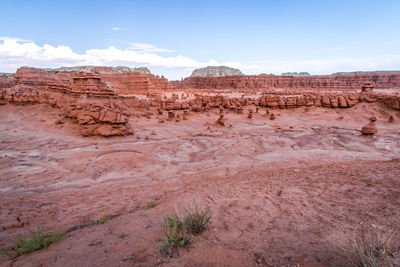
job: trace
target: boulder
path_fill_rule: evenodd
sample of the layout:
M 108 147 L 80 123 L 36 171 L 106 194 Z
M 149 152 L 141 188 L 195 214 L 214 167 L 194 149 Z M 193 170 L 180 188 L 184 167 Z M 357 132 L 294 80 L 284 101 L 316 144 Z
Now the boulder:
M 376 118 L 377 117 L 371 117 L 370 120 L 370 122 L 366 125 L 362 127 L 361 131 L 362 135 L 366 135 L 368 136 L 376 134 L 378 131 L 375 124 Z

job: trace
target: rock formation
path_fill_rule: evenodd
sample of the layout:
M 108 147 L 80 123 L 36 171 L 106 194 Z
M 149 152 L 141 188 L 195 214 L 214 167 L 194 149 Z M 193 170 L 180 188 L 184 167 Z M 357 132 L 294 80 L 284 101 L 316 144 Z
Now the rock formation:
M 373 82 L 367 82 L 363 84 L 362 88 L 362 92 L 368 92 L 373 90 L 375 85 L 374 84 Z
M 297 76 L 295 77 L 304 76 L 309 76 L 311 75 L 307 72 L 284 72 L 286 73 L 282 73 L 281 76 Z
M 400 88 L 400 74 L 395 72 L 343 74 L 332 76 L 287 77 L 269 75 L 217 77 L 192 77 L 180 82 L 170 83 L 167 79 L 149 74 L 146 69 L 140 69 L 141 73 L 129 68 L 87 67 L 61 68 L 52 70 L 23 67 L 14 74 L 0 74 L 0 104 L 12 103 L 17 104 L 47 104 L 62 111 L 65 116 L 78 124 L 80 133 L 85 136 L 97 135 L 108 136 L 133 134 L 133 130 L 129 122 L 130 116 L 151 118 L 155 114 L 162 116 L 166 110 L 169 118 L 159 118 L 159 122 L 185 120 L 190 112 L 202 112 L 217 108 L 226 109 L 242 115 L 244 109 L 249 110 L 248 118 L 252 118 L 255 110 L 261 108 L 274 109 L 290 109 L 303 107 L 350 108 L 361 102 L 379 102 L 394 109 L 400 110 L 400 94 L 372 88 Z M 224 124 L 223 112 L 221 112 L 220 124 Z M 270 119 L 276 119 L 275 115 L 271 112 Z
M 362 135 L 373 135 L 377 133 L 377 129 L 375 124 L 376 118 L 377 117 L 371 117 L 369 120 L 371 121 L 366 125 L 362 127 L 361 131 Z
M 243 74 L 240 70 L 224 66 L 209 66 L 207 67 L 194 70 L 191 76 L 192 77 L 221 77 L 239 75 L 243 75 Z
M 25 68 L 20 69 L 12 76 L 3 74 L 0 78 L 0 101 L 3 105 L 6 102 L 21 104 L 30 104 L 45 103 L 62 110 L 66 117 L 72 119 L 80 125 L 80 132 L 83 136 L 100 135 L 104 136 L 125 135 L 133 133 L 132 127 L 128 123 L 128 115 L 119 104 L 121 95 L 148 93 L 157 88 L 165 90 L 172 89 L 172 85 L 165 79 L 149 74 L 144 74 L 149 70 L 138 69 L 142 72 L 136 72 L 137 69 L 100 67 L 85 67 L 63 68 L 51 70 L 47 69 Z
M 251 109 L 249 109 L 247 118 L 252 119 L 253 117 L 253 110 Z
M 125 66 L 112 67 L 98 66 L 78 66 L 74 67 L 63 67 L 52 69 L 42 69 L 47 71 L 66 72 L 82 72 L 98 74 L 121 74 L 125 73 L 134 72 L 144 74 L 151 74 L 151 73 L 149 69 L 145 67 L 134 68 L 130 68 Z
M 248 76 L 208 77 L 202 77 L 199 75 L 193 75 L 181 81 L 176 81 L 172 82 L 175 87 L 181 89 L 219 89 L 242 90 L 246 91 L 253 90 L 287 89 L 316 90 L 360 90 L 361 85 L 368 82 L 373 82 L 377 89 L 395 88 L 400 89 L 400 72 L 367 72 L 363 73 L 353 73 L 337 74 L 321 76 L 300 76 L 302 77 L 267 75 L 267 74 Z
M 220 107 L 220 110 L 219 117 L 216 123 L 219 125 L 224 126 L 225 126 L 224 113 L 224 108 L 222 107 Z

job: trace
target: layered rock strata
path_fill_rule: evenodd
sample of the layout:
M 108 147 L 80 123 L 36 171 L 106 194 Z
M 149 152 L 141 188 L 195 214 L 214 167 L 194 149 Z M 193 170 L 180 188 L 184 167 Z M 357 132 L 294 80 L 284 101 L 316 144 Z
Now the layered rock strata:
M 264 74 L 255 76 L 248 76 L 242 75 L 222 77 L 189 77 L 181 81 L 176 81 L 172 82 L 175 87 L 179 89 L 218 89 L 241 90 L 247 91 L 251 90 L 255 90 L 259 91 L 275 89 L 292 89 L 336 90 L 359 90 L 362 84 L 369 82 L 375 83 L 375 88 L 380 89 L 391 89 L 395 88 L 400 89 L 400 72 L 363 72 L 359 73 L 353 73 L 337 74 L 322 76 L 284 76 L 268 75 Z
M 100 135 L 105 136 L 125 135 L 134 133 L 132 127 L 129 123 L 129 117 L 133 115 L 149 118 L 153 115 L 159 116 L 160 121 L 171 120 L 180 120 L 181 112 L 174 114 L 178 110 L 183 110 L 185 120 L 191 112 L 201 112 L 216 108 L 229 110 L 242 114 L 247 106 L 257 112 L 260 107 L 270 109 L 286 109 L 304 107 L 347 108 L 355 106 L 358 102 L 379 102 L 394 109 L 400 110 L 400 94 L 398 90 L 389 94 L 383 90 L 374 90 L 374 86 L 395 89 L 400 84 L 399 75 L 386 73 L 373 80 L 364 81 L 372 75 L 363 78 L 351 79 L 346 82 L 342 79 L 332 80 L 334 90 L 327 87 L 307 87 L 307 84 L 317 86 L 312 79 L 303 83 L 299 81 L 291 84 L 292 88 L 287 88 L 283 90 L 258 89 L 254 91 L 240 93 L 241 89 L 255 88 L 259 86 L 253 83 L 251 88 L 246 81 L 251 80 L 260 76 L 236 76 L 220 78 L 204 78 L 209 89 L 213 89 L 208 92 L 201 89 L 193 90 L 189 88 L 178 90 L 165 78 L 121 68 L 95 67 L 83 67 L 83 71 L 76 67 L 67 70 L 63 69 L 47 70 L 31 68 L 20 68 L 14 75 L 6 74 L 0 75 L 0 104 L 10 103 L 19 104 L 47 104 L 61 110 L 65 117 L 73 120 L 79 127 L 80 134 L 84 136 Z M 223 88 L 229 88 L 228 93 L 218 90 L 221 84 Z M 226 83 L 230 78 L 240 83 Z M 168 118 L 163 118 L 164 111 L 168 111 Z M 240 90 L 233 88 L 244 85 Z M 306 88 L 297 88 L 297 84 Z M 246 115 L 251 118 L 253 113 Z M 224 120 L 222 112 L 221 122 Z M 267 83 L 272 81 L 263 80 Z

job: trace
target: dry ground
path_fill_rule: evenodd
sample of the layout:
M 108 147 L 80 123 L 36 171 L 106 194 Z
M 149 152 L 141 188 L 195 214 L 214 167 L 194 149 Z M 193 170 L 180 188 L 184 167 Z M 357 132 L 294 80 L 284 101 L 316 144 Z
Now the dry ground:
M 262 108 L 250 121 L 247 116 L 230 113 L 226 115 L 227 127 L 218 127 L 212 123 L 218 119 L 218 110 L 213 110 L 206 114 L 193 114 L 186 121 L 159 123 L 157 118 L 130 118 L 135 130 L 134 136 L 111 138 L 84 138 L 78 135 L 74 124 L 68 121 L 60 125 L 54 124 L 61 114 L 45 105 L 17 106 L 7 104 L 0 107 L 0 248 L 10 247 L 18 234 L 25 236 L 39 225 L 47 229 L 70 230 L 65 238 L 47 248 L 16 259 L 0 258 L 0 266 L 152 266 L 160 264 L 167 266 L 296 266 L 323 266 L 344 264 L 334 246 L 349 237 L 353 230 L 361 226 L 400 231 L 400 112 L 388 109 L 378 104 L 362 104 L 350 109 L 305 108 L 293 110 L 272 110 L 277 116 L 277 120 L 270 121 Z M 163 234 L 160 223 L 165 215 L 194 202 L 211 208 L 213 216 L 209 230 L 194 239 L 190 251 L 182 250 L 172 258 L 162 258 L 156 249 Z M 378 134 L 373 137 L 360 136 L 359 130 L 373 115 L 377 117 Z M 110 215 L 111 220 L 102 225 L 80 228 L 86 223 Z M 394 116 L 395 123 L 387 122 L 390 114 Z

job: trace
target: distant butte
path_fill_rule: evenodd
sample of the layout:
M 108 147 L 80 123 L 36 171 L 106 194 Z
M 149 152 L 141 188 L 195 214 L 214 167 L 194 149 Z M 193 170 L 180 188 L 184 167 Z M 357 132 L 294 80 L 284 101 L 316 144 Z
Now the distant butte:
M 207 67 L 194 70 L 191 76 L 192 77 L 222 77 L 226 76 L 243 75 L 243 74 L 240 70 L 224 66 L 209 66 Z

